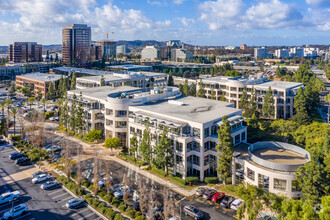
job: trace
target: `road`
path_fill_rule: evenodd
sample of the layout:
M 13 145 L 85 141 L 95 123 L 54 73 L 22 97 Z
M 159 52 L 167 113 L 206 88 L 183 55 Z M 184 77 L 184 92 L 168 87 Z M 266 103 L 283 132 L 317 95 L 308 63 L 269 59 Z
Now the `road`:
M 20 167 L 8 158 L 9 154 L 16 152 L 11 145 L 4 145 L 0 147 L 0 153 L 1 157 L 0 162 L 0 183 L 1 181 L 0 192 L 2 193 L 8 190 L 13 191 L 17 190 L 20 191 L 22 197 L 17 204 L 24 203 L 28 206 L 29 210 L 28 214 L 17 219 L 29 219 L 27 220 L 39 219 L 43 220 L 47 219 L 51 220 L 55 219 L 62 220 L 66 219 L 71 220 L 71 219 L 80 220 L 95 220 L 102 219 L 86 207 L 78 209 L 71 210 L 65 207 L 65 203 L 69 200 L 73 198 L 71 195 L 61 188 L 47 191 L 40 189 L 40 184 L 32 184 L 30 175 L 38 170 L 35 166 L 31 165 Z M 11 204 L 0 206 L 0 216 L 11 208 Z

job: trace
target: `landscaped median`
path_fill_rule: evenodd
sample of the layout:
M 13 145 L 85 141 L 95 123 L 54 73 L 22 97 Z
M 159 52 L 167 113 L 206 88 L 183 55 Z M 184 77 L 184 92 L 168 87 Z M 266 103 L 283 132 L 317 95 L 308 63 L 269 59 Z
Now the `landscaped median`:
M 83 197 L 87 203 L 101 214 L 107 218 L 113 220 L 133 219 L 138 220 L 142 220 L 144 219 L 141 212 L 137 211 L 131 206 L 121 201 L 116 197 L 114 197 L 112 193 L 108 193 L 102 189 L 98 190 L 97 196 L 93 196 L 90 192 L 94 191 L 93 187 L 94 186 L 87 181 L 84 181 L 79 189 L 78 185 L 73 181 L 69 181 L 64 175 L 60 175 L 62 176 L 57 177 L 57 180 L 62 183 L 64 187 L 65 187 L 78 196 Z

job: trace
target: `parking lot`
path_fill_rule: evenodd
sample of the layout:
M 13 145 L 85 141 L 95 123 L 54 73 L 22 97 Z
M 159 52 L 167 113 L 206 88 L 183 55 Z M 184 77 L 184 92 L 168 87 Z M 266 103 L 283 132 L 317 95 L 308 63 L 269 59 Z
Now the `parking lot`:
M 31 165 L 19 167 L 7 157 L 11 154 L 16 152 L 10 145 L 2 145 L 0 148 L 1 161 L 0 159 L 0 180 L 1 184 L 0 189 L 0 193 L 3 193 L 7 191 L 13 191 L 18 190 L 22 198 L 13 205 L 24 203 L 28 206 L 29 210 L 27 214 L 15 219 L 59 219 L 92 220 L 101 219 L 100 217 L 86 207 L 84 207 L 77 209 L 68 209 L 65 205 L 67 201 L 73 198 L 68 192 L 61 188 L 46 191 L 40 188 L 40 184 L 33 184 L 31 181 L 31 175 L 38 170 L 35 166 Z M 0 207 L 0 216 L 11 208 L 13 204 L 6 204 Z

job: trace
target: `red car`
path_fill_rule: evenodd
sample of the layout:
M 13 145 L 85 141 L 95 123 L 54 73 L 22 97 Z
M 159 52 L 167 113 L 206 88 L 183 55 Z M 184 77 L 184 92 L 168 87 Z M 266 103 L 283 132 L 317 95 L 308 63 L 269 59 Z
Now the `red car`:
M 217 203 L 221 201 L 225 196 L 225 194 L 220 192 L 221 193 L 217 193 L 213 195 L 211 200 Z

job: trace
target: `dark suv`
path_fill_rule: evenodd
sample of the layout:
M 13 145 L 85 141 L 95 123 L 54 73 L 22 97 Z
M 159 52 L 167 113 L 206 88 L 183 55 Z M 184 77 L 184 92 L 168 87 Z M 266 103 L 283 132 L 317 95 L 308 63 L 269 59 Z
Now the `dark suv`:
M 15 153 L 11 154 L 9 158 L 12 160 L 16 160 L 25 156 L 25 154 L 23 153 Z
M 19 158 L 16 162 L 16 164 L 20 166 L 25 165 L 31 164 L 31 162 L 30 158 L 26 157 L 22 157 L 24 158 Z

